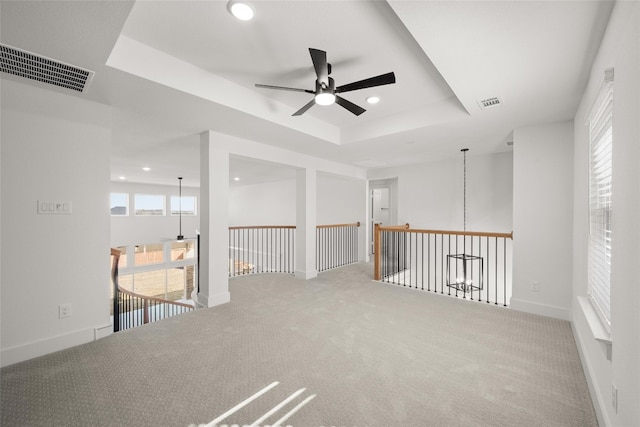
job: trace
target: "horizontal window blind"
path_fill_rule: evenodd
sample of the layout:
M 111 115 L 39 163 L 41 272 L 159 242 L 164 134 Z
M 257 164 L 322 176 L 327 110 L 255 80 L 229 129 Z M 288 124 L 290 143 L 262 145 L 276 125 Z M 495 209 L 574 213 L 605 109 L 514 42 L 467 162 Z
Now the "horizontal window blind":
M 612 179 L 613 109 L 613 72 L 608 70 L 604 83 L 593 106 L 589 120 L 590 150 L 590 203 L 589 276 L 588 292 L 592 302 L 606 326 L 610 327 L 610 288 L 611 266 L 611 245 L 612 235 L 611 226 L 612 206 L 611 202 L 612 188 Z

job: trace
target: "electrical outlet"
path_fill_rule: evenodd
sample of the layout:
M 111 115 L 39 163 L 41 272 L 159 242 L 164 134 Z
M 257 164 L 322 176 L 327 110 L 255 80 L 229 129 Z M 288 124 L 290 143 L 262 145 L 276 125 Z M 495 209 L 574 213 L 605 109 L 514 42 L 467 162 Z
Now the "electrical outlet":
M 60 305 L 59 306 L 59 319 L 71 317 L 71 304 L 62 304 Z
M 539 282 L 535 280 L 532 280 L 530 283 L 530 288 L 532 292 L 539 292 Z
M 612 383 L 612 406 L 615 412 L 616 413 L 617 413 L 618 407 L 618 392 L 616 387 L 614 383 Z

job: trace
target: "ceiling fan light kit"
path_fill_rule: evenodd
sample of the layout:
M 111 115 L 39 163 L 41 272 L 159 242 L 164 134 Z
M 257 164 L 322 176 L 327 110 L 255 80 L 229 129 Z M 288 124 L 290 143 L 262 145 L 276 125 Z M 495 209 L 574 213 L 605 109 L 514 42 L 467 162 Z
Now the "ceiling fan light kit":
M 315 104 L 324 105 L 330 105 L 335 103 L 341 106 L 357 116 L 365 112 L 365 109 L 338 95 L 339 93 L 396 83 L 395 74 L 392 72 L 336 87 L 334 79 L 329 76 L 332 70 L 331 64 L 327 63 L 327 56 L 325 51 L 309 48 L 309 50 L 317 78 L 315 84 L 315 90 L 304 89 L 260 84 L 255 84 L 256 87 L 270 89 L 300 92 L 314 94 L 314 99 L 309 102 L 293 114 L 293 116 L 298 116 L 303 114 Z
M 315 96 L 315 103 L 319 105 L 325 106 L 330 105 L 335 103 L 336 99 L 335 95 L 331 93 L 320 93 Z
M 333 78 L 327 76 L 328 84 L 316 80 L 315 103 L 322 106 L 325 106 L 334 104 L 336 100 L 335 91 L 335 82 Z M 331 70 L 330 64 L 327 64 L 328 70 L 328 75 Z

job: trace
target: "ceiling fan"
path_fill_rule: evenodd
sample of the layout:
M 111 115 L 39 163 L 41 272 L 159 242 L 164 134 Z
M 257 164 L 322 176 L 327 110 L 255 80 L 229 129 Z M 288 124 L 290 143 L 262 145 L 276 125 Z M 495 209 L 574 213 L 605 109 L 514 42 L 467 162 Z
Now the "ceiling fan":
M 309 48 L 311 57 L 317 78 L 315 84 L 315 90 L 302 89 L 278 86 L 259 84 L 255 84 L 255 87 L 271 89 L 292 91 L 309 93 L 315 95 L 313 99 L 292 115 L 295 116 L 300 116 L 308 110 L 315 104 L 324 105 L 330 105 L 336 103 L 358 116 L 367 110 L 345 99 L 338 95 L 340 93 L 395 83 L 395 74 L 392 72 L 369 78 L 344 85 L 335 87 L 334 79 L 330 77 L 332 67 L 327 61 L 327 55 L 325 51 Z

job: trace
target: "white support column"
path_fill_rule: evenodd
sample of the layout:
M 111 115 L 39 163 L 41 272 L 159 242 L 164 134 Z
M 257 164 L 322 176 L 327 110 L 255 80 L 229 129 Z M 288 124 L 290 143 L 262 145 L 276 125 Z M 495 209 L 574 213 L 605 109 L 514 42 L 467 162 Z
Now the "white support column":
M 298 169 L 296 176 L 296 267 L 295 277 L 303 279 L 310 279 L 317 276 L 317 272 L 315 263 L 316 253 L 316 193 L 317 171 L 314 169 Z
M 229 154 L 228 150 L 217 149 L 212 132 L 207 131 L 200 134 L 200 229 L 201 239 L 200 243 L 199 290 L 195 299 L 199 307 L 211 307 L 229 302 L 230 298 L 228 282 L 228 214 L 229 192 Z

